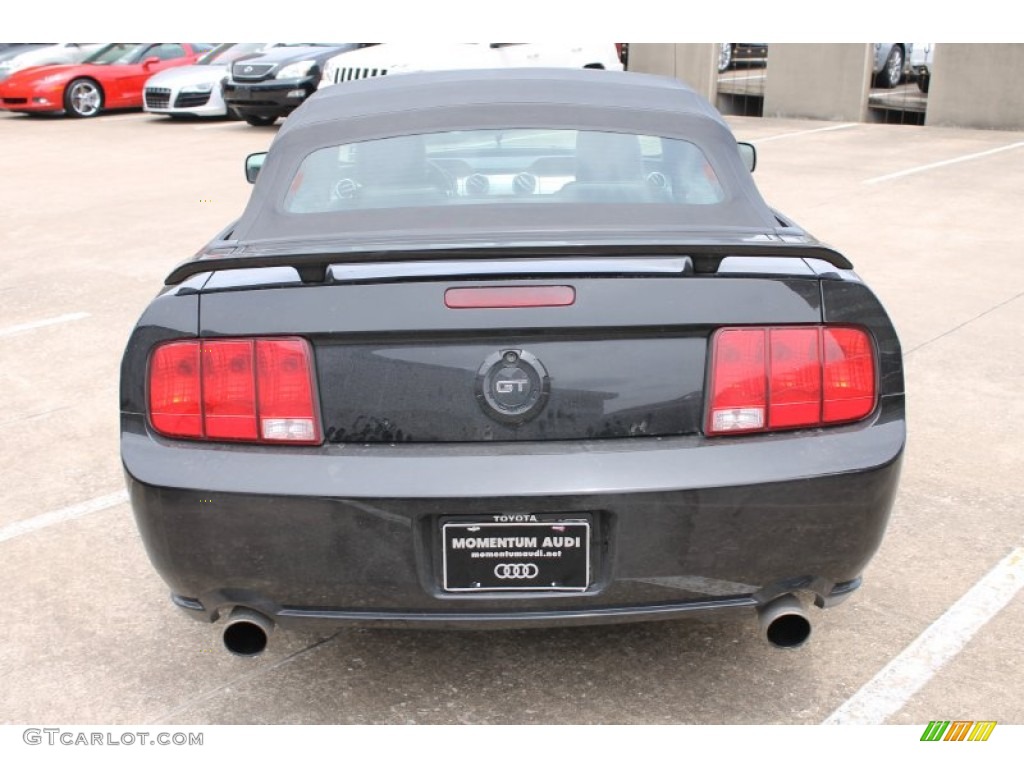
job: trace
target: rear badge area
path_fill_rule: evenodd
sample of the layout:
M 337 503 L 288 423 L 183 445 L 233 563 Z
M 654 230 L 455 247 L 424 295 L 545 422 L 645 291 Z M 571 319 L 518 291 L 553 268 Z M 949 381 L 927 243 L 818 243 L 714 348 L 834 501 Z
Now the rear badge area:
M 542 364 L 534 355 L 522 350 L 509 349 L 497 352 L 488 357 L 478 371 L 476 383 L 476 399 L 487 416 L 504 424 L 517 425 L 536 417 L 543 409 L 549 396 L 550 384 L 548 373 Z

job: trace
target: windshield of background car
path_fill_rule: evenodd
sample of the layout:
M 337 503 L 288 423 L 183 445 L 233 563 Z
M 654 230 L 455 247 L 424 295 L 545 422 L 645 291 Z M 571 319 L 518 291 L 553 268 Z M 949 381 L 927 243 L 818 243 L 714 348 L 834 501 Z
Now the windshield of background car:
M 726 198 L 721 184 L 702 150 L 689 141 L 646 135 L 560 129 L 516 129 L 470 130 L 403 136 L 323 148 L 307 155 L 292 181 L 283 203 L 285 212 L 299 214 L 333 212 L 374 208 L 399 208 L 467 204 L 479 205 L 532 203 L 637 204 L 690 206 L 718 204 Z
M 228 64 L 239 59 L 244 56 L 261 52 L 268 47 L 268 43 L 228 43 L 218 46 L 195 62 L 200 65 L 217 64 Z
M 135 63 L 138 57 L 150 44 L 124 43 L 115 43 L 102 48 L 91 56 L 85 59 L 83 63 L 104 65 L 109 64 L 126 64 Z
M 5 62 L 26 53 L 44 48 L 50 47 L 54 44 L 14 44 L 6 48 L 0 48 L 0 62 Z

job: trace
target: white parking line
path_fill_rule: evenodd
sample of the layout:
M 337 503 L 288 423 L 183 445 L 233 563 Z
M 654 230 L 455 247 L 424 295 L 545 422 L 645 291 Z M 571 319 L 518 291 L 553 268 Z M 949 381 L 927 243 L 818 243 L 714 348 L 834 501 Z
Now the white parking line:
M 204 130 L 225 129 L 231 129 L 235 130 L 249 127 L 246 123 L 238 121 L 227 121 L 225 122 L 218 122 L 197 126 L 193 126 L 193 130 L 200 131 Z
M 864 180 L 864 184 L 874 184 L 915 174 L 950 165 L 968 161 L 1014 149 L 1024 146 L 1024 142 L 1016 142 L 1016 143 L 958 157 L 947 160 L 911 168 L 906 170 Z
M 89 313 L 81 312 L 62 315 L 57 317 L 7 327 L 0 329 L 0 337 L 11 336 L 48 326 L 83 319 L 89 317 Z
M 878 725 L 897 712 L 949 661 L 957 655 L 980 629 L 1003 608 L 1024 586 L 1024 548 L 1018 547 L 1006 557 L 854 695 L 827 718 L 822 724 Z
M 128 493 L 123 490 L 118 492 L 107 495 L 51 512 L 41 514 L 0 528 L 0 542 L 4 541 L 72 519 L 77 518 L 121 504 L 128 500 Z
M 752 140 L 754 144 L 759 144 L 771 141 L 793 137 L 846 129 L 856 127 L 859 123 L 847 123 L 838 125 L 779 134 L 759 139 Z

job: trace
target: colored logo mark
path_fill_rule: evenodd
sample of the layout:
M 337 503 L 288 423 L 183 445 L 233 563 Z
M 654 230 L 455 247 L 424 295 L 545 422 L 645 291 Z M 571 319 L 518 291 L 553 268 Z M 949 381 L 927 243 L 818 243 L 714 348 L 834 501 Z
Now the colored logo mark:
M 930 721 L 921 737 L 920 741 L 987 741 L 996 726 L 997 721 Z

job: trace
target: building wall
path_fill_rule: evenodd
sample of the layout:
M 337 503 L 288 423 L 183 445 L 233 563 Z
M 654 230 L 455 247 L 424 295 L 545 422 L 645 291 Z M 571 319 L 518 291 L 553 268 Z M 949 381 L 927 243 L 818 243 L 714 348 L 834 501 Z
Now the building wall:
M 770 44 L 762 114 L 772 117 L 794 117 L 846 121 L 864 121 L 881 113 L 869 109 L 873 44 Z M 1024 131 L 1024 44 L 958 44 L 940 43 L 935 46 L 930 91 L 927 98 L 926 125 L 935 125 Z M 717 58 L 720 44 L 662 44 L 630 43 L 630 70 L 673 76 L 691 85 L 714 105 L 717 94 Z M 894 90 L 891 97 L 899 99 L 899 90 Z
M 670 76 L 685 82 L 711 102 L 715 102 L 717 90 L 717 58 L 720 44 L 671 44 L 629 43 L 629 70 L 633 71 Z
M 768 47 L 767 70 L 763 114 L 767 117 L 794 117 L 841 121 L 864 121 L 867 116 L 867 105 L 873 52 L 871 44 L 773 44 Z
M 937 44 L 933 58 L 933 72 L 929 89 L 926 125 L 967 127 L 1008 130 L 1024 130 L 1024 89 L 1020 86 L 1024 78 L 1024 44 L 954 44 Z

